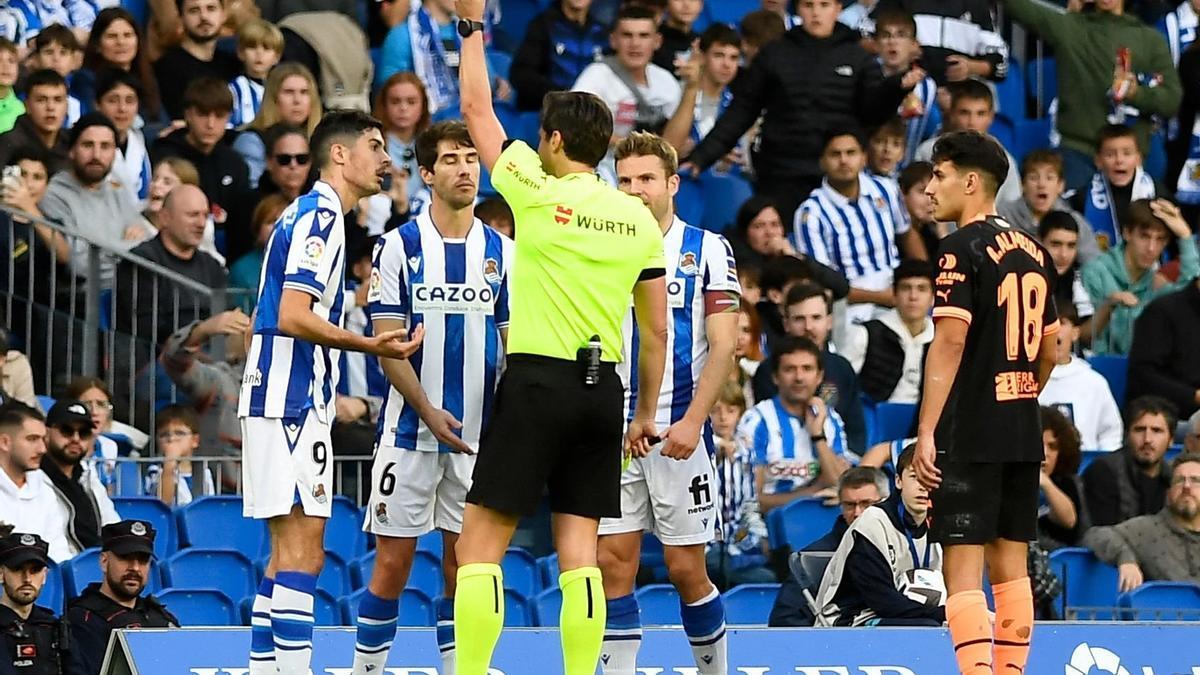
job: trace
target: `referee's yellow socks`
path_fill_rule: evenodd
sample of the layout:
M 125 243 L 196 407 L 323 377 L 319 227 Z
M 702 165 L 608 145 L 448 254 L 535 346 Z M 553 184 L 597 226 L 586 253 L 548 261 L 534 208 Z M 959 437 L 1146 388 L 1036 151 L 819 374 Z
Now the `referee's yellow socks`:
M 600 570 L 595 567 L 584 567 L 560 573 L 559 581 L 562 597 L 562 605 L 560 617 L 560 631 L 563 653 L 565 675 L 594 675 L 602 646 L 606 621 L 606 603 L 603 590 Z M 460 670 L 459 675 L 467 675 Z
M 487 675 L 491 657 L 503 627 L 505 602 L 501 568 L 499 564 L 485 563 L 474 563 L 460 566 L 457 573 L 457 588 L 454 601 L 454 630 L 457 658 L 456 675 Z

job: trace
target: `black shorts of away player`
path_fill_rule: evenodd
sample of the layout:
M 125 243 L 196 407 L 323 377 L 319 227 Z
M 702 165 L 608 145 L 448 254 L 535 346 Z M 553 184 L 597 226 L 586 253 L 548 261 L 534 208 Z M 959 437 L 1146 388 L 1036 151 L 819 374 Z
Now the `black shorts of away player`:
M 482 436 L 467 502 L 514 515 L 533 515 L 544 493 L 548 491 L 552 512 L 595 518 L 620 516 L 620 481 L 622 454 L 624 393 L 622 383 L 612 363 L 602 363 L 600 383 L 590 387 L 583 385 L 582 368 L 577 362 L 525 354 L 510 355 L 497 392 L 491 417 Z
M 940 485 L 931 494 L 931 519 L 930 530 L 933 540 L 943 545 L 966 544 L 985 544 L 999 538 L 1015 541 L 1031 541 L 1036 540 L 1041 468 L 1039 462 L 986 463 L 949 461 L 945 453 L 939 451 L 936 465 L 942 472 Z

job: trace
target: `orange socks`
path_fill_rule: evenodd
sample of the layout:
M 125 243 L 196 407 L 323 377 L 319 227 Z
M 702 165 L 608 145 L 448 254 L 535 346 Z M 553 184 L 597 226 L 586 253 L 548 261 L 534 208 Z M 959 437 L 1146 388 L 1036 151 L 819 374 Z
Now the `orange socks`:
M 962 675 L 993 675 L 992 664 L 992 635 L 985 594 L 981 591 L 964 591 L 948 596 L 946 604 L 946 615 L 959 669 Z
M 993 586 L 993 594 L 996 608 L 994 653 L 995 657 L 995 671 L 997 675 L 1021 675 L 1024 671 L 1028 656 L 1034 619 L 1033 600 L 1029 577 L 1025 577 Z

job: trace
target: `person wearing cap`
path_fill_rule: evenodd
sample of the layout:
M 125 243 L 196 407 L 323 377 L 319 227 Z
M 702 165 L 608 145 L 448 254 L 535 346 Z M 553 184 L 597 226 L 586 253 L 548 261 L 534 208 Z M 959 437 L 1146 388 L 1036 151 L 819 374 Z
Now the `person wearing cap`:
M 47 542 L 35 534 L 14 532 L 0 540 L 0 624 L 0 673 L 23 675 L 59 675 L 64 672 L 62 648 L 66 644 L 64 626 L 52 610 L 35 604 L 46 582 L 49 559 Z
M 0 406 L 0 522 L 6 523 L 21 532 L 37 534 L 49 543 L 49 557 L 57 562 L 67 561 L 73 554 L 67 536 L 67 524 L 50 480 L 39 468 L 39 464 L 46 451 L 44 415 L 39 411 L 14 400 Z
M 122 628 L 154 628 L 179 627 L 179 622 L 154 595 L 142 595 L 150 573 L 156 532 L 149 522 L 137 520 L 122 520 L 102 528 L 102 549 L 100 564 L 103 574 L 102 581 L 89 584 L 79 597 L 69 602 L 66 618 L 70 630 L 72 671 L 73 675 L 98 675 L 111 631 Z
M 84 549 L 99 546 L 101 542 L 101 526 L 121 520 L 94 464 L 89 457 L 89 450 L 93 445 L 96 434 L 94 421 L 87 406 L 77 400 L 60 400 L 51 409 L 47 417 L 47 452 L 40 461 L 42 470 L 50 480 L 67 524 L 67 534 L 74 554 Z
M 70 167 L 52 176 L 41 205 L 43 213 L 47 218 L 88 236 L 111 248 L 128 249 L 141 242 L 141 217 L 137 202 L 110 174 L 116 155 L 116 130 L 114 124 L 101 113 L 93 112 L 83 115 L 70 131 L 69 142 Z M 87 252 L 90 244 L 82 238 L 73 239 L 70 262 L 72 271 L 77 275 L 85 277 L 89 274 Z M 105 287 L 111 286 L 115 260 L 109 256 L 102 256 L 100 268 L 101 280 Z

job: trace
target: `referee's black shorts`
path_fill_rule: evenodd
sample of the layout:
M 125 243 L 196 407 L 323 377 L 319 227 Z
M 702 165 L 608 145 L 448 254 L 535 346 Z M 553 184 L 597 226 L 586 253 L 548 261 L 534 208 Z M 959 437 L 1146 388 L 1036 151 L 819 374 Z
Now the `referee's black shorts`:
M 600 382 L 593 387 L 584 386 L 580 363 L 529 354 L 511 354 L 497 391 L 492 415 L 481 439 L 467 502 L 505 513 L 520 515 L 533 515 L 547 488 L 552 512 L 595 518 L 620 516 L 620 481 L 622 453 L 624 393 L 622 384 L 613 364 L 603 362 Z
M 931 493 L 930 532 L 933 540 L 944 545 L 967 544 L 985 544 L 996 539 L 1028 542 L 1036 539 L 1040 486 L 1040 462 L 983 463 L 950 461 L 945 452 L 939 451 L 936 464 L 942 473 L 940 486 Z

